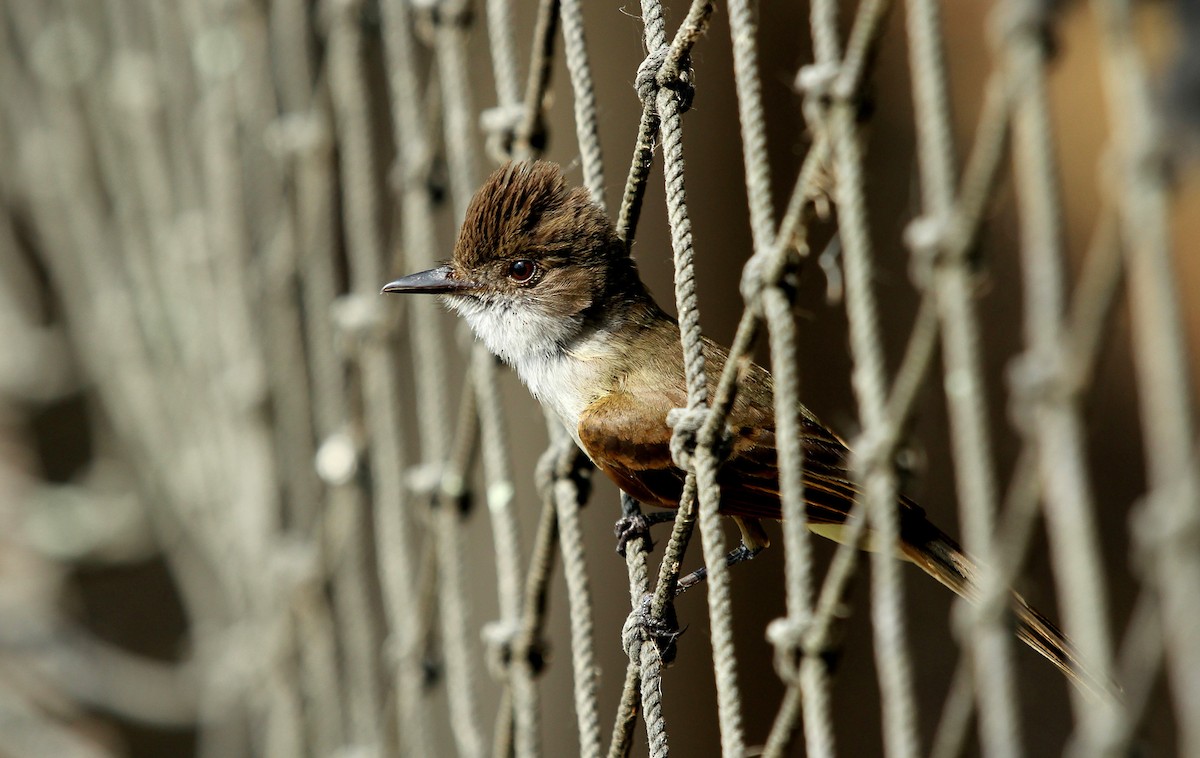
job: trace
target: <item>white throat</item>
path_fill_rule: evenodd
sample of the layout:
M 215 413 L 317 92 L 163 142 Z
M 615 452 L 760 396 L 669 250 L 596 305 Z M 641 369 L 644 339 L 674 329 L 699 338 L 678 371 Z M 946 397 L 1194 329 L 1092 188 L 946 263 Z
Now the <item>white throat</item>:
M 607 352 L 602 335 L 597 333 L 584 335 L 581 320 L 552 316 L 495 295 L 485 302 L 477 297 L 444 297 L 448 306 L 465 319 L 475 334 L 489 350 L 513 368 L 533 396 L 546 408 L 555 413 L 578 443 L 577 429 L 582 412 L 599 391 L 599 361 L 595 360 Z

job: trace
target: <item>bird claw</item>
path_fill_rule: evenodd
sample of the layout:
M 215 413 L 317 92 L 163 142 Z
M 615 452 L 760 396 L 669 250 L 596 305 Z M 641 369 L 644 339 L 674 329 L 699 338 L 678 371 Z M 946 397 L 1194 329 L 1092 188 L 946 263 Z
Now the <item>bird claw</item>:
M 625 516 L 616 521 L 614 527 L 614 534 L 617 539 L 616 552 L 624 558 L 628 543 L 636 538 L 648 537 L 649 531 L 649 523 L 645 516 L 641 514 Z
M 632 541 L 639 538 L 645 538 L 647 553 L 652 549 L 653 544 L 649 539 L 650 526 L 674 519 L 674 514 L 668 513 L 657 513 L 646 515 L 640 514 L 625 516 L 616 521 L 614 527 L 614 534 L 617 539 L 616 552 L 623 557 L 626 555 L 628 544 Z

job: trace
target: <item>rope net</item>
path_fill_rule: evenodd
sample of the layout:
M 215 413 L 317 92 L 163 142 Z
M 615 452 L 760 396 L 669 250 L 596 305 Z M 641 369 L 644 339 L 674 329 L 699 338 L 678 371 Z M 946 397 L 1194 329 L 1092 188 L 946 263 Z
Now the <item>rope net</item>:
M 8 0 L 0 9 L 0 323 L 8 348 L 0 358 L 0 755 L 403 756 L 848 755 L 1128 755 L 1131 749 L 1200 756 L 1200 523 L 1185 294 L 1198 273 L 1175 253 L 1198 235 L 1194 184 L 1162 88 L 1169 9 L 1102 0 L 1063 9 L 1027 0 L 996 0 L 985 13 L 918 0 L 760 9 L 747 0 L 630 6 L 499 0 L 184 0 Z M 447 255 L 474 189 L 495 164 L 544 156 L 558 160 L 611 216 L 652 284 L 665 291 L 669 248 L 687 372 L 688 406 L 671 414 L 676 459 L 688 470 L 682 505 L 657 543 L 637 535 L 616 559 L 605 524 L 641 515 L 641 504 L 592 479 L 590 464 L 555 421 L 540 422 L 523 390 L 431 299 L 379 298 L 382 283 Z M 717 483 L 725 425 L 745 361 L 768 358 L 775 380 L 782 547 L 731 569 Z M 850 440 L 861 498 L 847 543 L 832 549 L 805 529 L 800 400 L 827 406 Z M 885 552 L 859 552 L 868 525 L 884 545 L 896 541 L 898 494 L 917 496 L 980 562 L 976 602 L 954 605 Z M 1009 587 L 1052 607 L 1096 682 L 1117 682 L 1120 694 L 1087 695 L 1013 643 Z M 732 334 L 730 359 L 709 394 L 701 326 Z M 675 602 L 680 571 L 704 563 L 707 582 Z M 1175 88 L 1186 105 L 1189 81 L 1181 61 Z

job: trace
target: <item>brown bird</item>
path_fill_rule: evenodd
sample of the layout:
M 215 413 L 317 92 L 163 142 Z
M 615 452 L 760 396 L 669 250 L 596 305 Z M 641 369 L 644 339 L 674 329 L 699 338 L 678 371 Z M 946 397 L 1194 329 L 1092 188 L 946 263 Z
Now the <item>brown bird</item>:
M 515 369 L 534 397 L 557 416 L 592 462 L 624 491 L 645 504 L 677 509 L 685 475 L 672 460 L 667 412 L 688 405 L 678 323 L 654 302 L 609 218 L 582 189 L 569 190 L 557 165 L 545 162 L 523 162 L 504 165 L 486 181 L 471 202 L 450 262 L 385 285 L 383 292 L 437 294 L 466 321 L 488 348 Z M 781 519 L 771 374 L 755 364 L 744 374 L 728 423 L 733 441 L 719 473 L 720 513 L 737 519 L 749 554 L 768 544 L 759 519 Z M 809 411 L 801 407 L 804 457 L 803 480 L 809 529 L 822 536 L 841 542 L 849 510 L 859 493 L 850 473 L 848 446 Z M 930 522 L 917 504 L 901 496 L 897 501 L 900 529 L 897 553 L 958 594 L 970 598 L 975 594 L 976 566 L 955 541 Z M 1071 645 L 1054 625 L 1013 592 L 1012 601 L 1018 636 L 1076 681 L 1086 685 Z M 706 339 L 705 352 L 711 393 L 727 358 L 727 349 Z

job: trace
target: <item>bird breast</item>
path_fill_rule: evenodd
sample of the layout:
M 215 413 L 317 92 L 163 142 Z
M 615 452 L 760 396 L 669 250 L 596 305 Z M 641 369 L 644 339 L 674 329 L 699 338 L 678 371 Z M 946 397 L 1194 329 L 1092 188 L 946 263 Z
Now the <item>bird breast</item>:
M 513 364 L 519 376 L 535 399 L 558 417 L 579 445 L 578 426 L 584 409 L 602 393 L 605 382 L 601 352 L 598 345 L 590 345 L 587 341 L 564 350 L 527 355 Z

